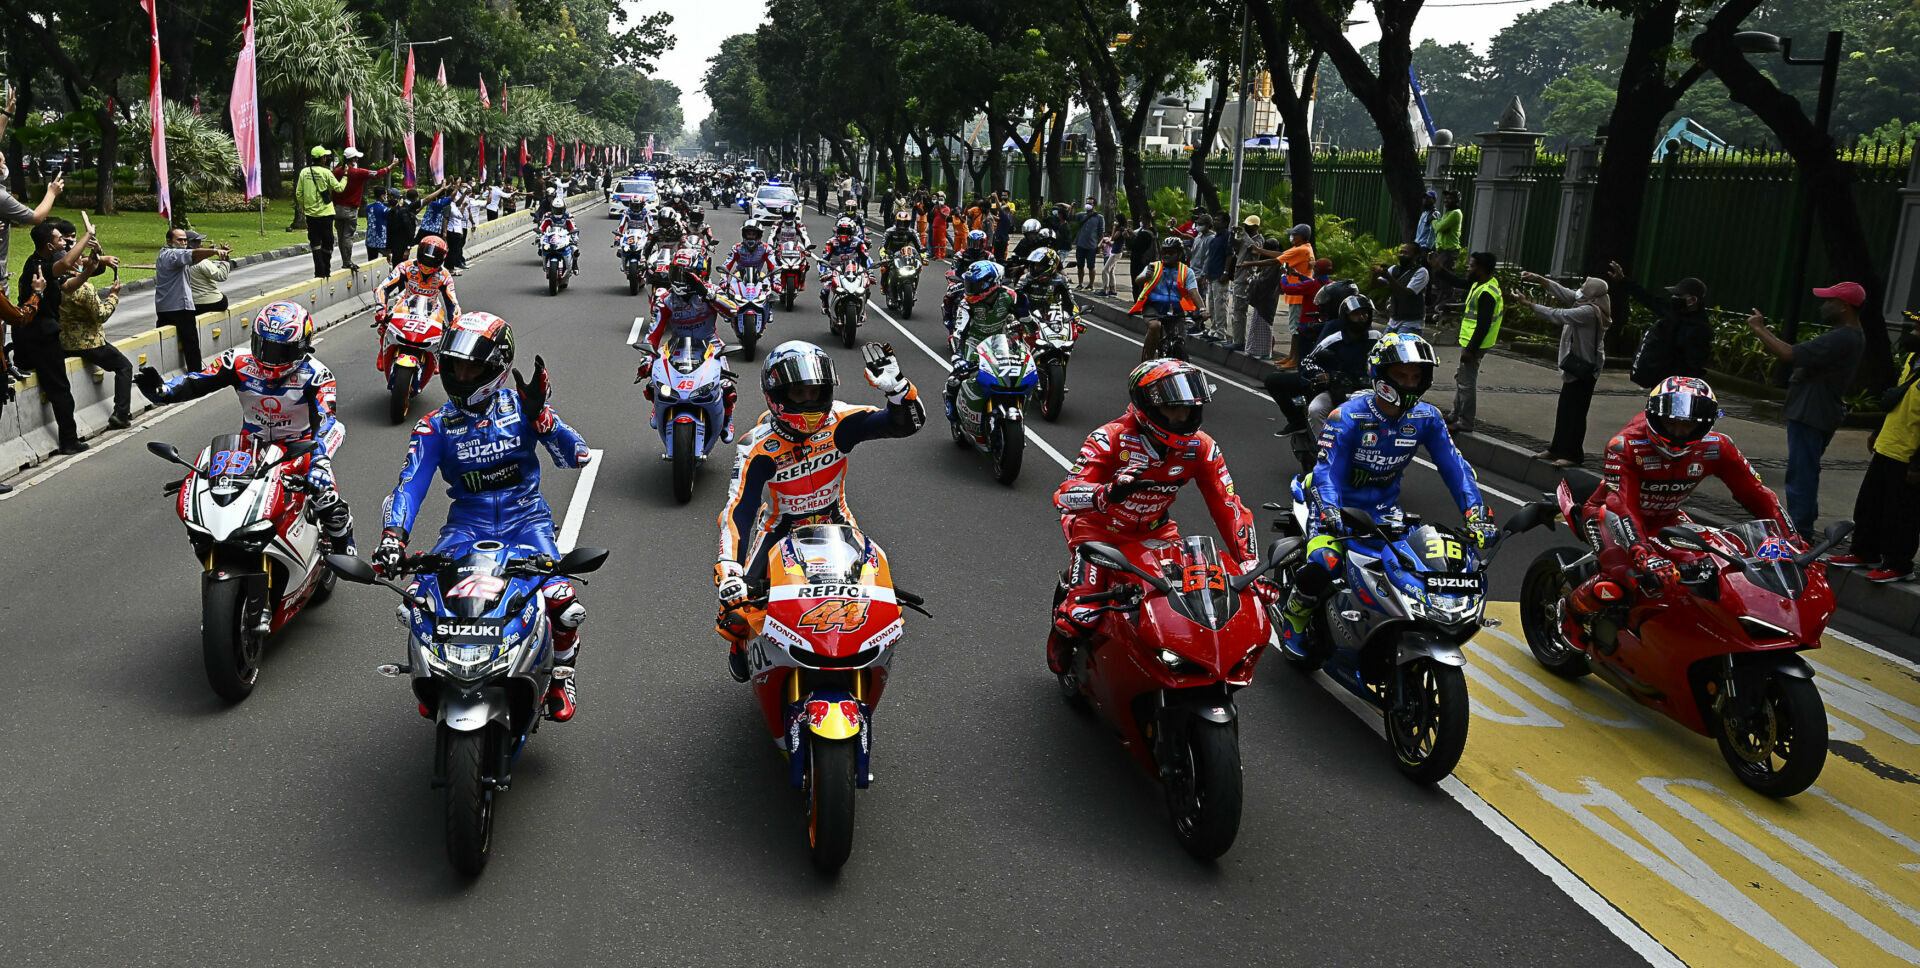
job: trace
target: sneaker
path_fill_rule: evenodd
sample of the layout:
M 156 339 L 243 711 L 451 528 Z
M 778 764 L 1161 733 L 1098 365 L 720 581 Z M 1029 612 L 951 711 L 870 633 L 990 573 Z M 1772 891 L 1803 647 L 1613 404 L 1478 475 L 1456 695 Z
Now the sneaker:
M 1822 561 L 1831 566 L 1845 568 L 1854 568 L 1866 566 L 1874 563 L 1857 554 L 1847 553 L 1849 554 L 1831 554 L 1823 557 Z
M 1903 571 L 1897 571 L 1885 568 L 1879 568 L 1867 572 L 1865 577 L 1868 581 L 1876 583 L 1897 583 L 1913 581 L 1915 576 L 1911 570 Z
M 728 662 L 729 672 L 734 681 L 738 683 L 746 683 L 750 677 L 744 653 L 736 643 L 728 652 Z
M 573 676 L 563 680 L 557 679 L 552 681 L 545 697 L 546 707 L 545 717 L 550 720 L 562 722 L 570 721 L 577 711 L 577 687 Z
M 10 484 L 0 483 L 0 494 L 12 493 L 15 488 Z

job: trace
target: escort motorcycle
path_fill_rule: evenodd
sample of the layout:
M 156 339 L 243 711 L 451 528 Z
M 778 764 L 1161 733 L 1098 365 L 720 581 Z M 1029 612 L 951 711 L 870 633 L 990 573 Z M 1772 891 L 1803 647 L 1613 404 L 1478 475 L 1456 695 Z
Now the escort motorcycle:
M 764 331 L 768 316 L 768 294 L 767 271 L 762 266 L 742 266 L 728 277 L 727 283 L 730 295 L 738 307 L 733 318 L 733 324 L 744 360 L 754 360 L 758 340 Z
M 918 280 L 924 261 L 916 247 L 903 246 L 890 255 L 888 270 L 886 277 L 885 294 L 887 309 L 898 314 L 901 319 L 910 318 L 916 298 Z
M 552 575 L 574 576 L 598 570 L 609 554 L 605 549 L 575 548 L 558 561 L 539 553 L 516 557 L 531 550 L 484 539 L 458 557 L 429 552 L 403 557 L 390 579 L 377 576 L 369 564 L 355 556 L 329 555 L 325 560 L 332 572 L 348 582 L 386 586 L 403 598 L 396 617 L 407 630 L 407 658 L 403 664 L 381 664 L 376 671 L 388 678 L 409 677 L 420 715 L 436 724 L 431 785 L 444 791 L 445 842 L 450 862 L 463 876 L 479 876 L 490 858 L 498 795 L 510 788 L 513 766 L 542 719 L 542 702 L 553 680 L 571 677 L 573 668 L 555 665 L 551 629 L 540 587 Z M 412 575 L 406 586 L 393 579 Z
M 1049 306 L 1044 316 L 1036 320 L 1030 339 L 1036 366 L 1036 381 L 1028 402 L 1037 407 L 1043 418 L 1051 422 L 1059 420 L 1067 390 L 1067 367 L 1074 347 L 1085 327 L 1063 305 Z
M 665 449 L 661 458 L 671 463 L 674 498 L 683 505 L 691 500 L 696 469 L 722 440 L 726 429 L 723 379 L 727 373 L 720 343 L 689 336 L 670 336 L 663 353 L 653 355 L 650 347 L 641 345 L 652 361 L 636 378 L 652 406 L 649 426 L 659 432 Z
M 1062 696 L 1075 709 L 1094 712 L 1117 733 L 1122 746 L 1160 782 L 1174 832 L 1182 847 L 1198 858 L 1210 860 L 1225 854 L 1236 838 L 1242 811 L 1242 773 L 1234 692 L 1250 684 L 1259 658 L 1272 637 L 1269 619 L 1249 586 L 1276 563 L 1293 554 L 1303 543 L 1299 538 L 1277 540 L 1262 565 L 1244 574 L 1224 559 L 1211 536 L 1186 536 L 1170 542 L 1153 539 L 1117 546 L 1094 541 L 1079 546 L 1087 563 L 1113 574 L 1112 588 L 1076 599 L 1100 617 L 1095 632 L 1075 642 L 1066 672 L 1057 675 Z M 1056 609 L 1070 591 L 1068 576 L 1062 572 L 1053 597 Z
M 629 295 L 637 295 L 648 278 L 649 268 L 644 253 L 648 236 L 643 229 L 631 228 L 619 240 L 616 245 L 623 273 L 629 283 Z
M 375 365 L 385 377 L 389 393 L 389 419 L 392 424 L 405 422 L 412 399 L 426 388 L 437 374 L 437 350 L 446 322 L 441 300 L 434 294 L 409 293 L 391 312 L 376 311 L 374 322 L 380 333 L 380 346 Z
M 574 243 L 571 235 L 564 226 L 556 225 L 547 229 L 541 237 L 541 252 L 546 275 L 549 295 L 556 295 L 561 289 L 566 288 L 574 270 Z
M 1659 530 L 1658 540 L 1691 560 L 1675 560 L 1680 580 L 1670 584 L 1653 575 L 1639 575 L 1629 588 L 1607 580 L 1594 590 L 1604 607 L 1588 617 L 1575 617 L 1567 607 L 1568 595 L 1600 570 L 1593 536 L 1574 526 L 1588 546 L 1551 548 L 1537 556 L 1523 579 L 1520 605 L 1522 625 L 1529 648 L 1544 669 L 1568 680 L 1592 673 L 1638 702 L 1715 741 L 1725 762 L 1743 784 L 1767 797 L 1786 798 L 1803 791 L 1817 779 L 1826 759 L 1828 730 L 1824 704 L 1801 652 L 1817 648 L 1836 605 L 1820 557 L 1852 532 L 1852 522 L 1832 523 L 1819 544 L 1798 554 L 1772 521 L 1749 521 L 1721 529 L 1689 522 Z M 1579 521 L 1580 504 L 1563 481 L 1554 495 L 1566 520 Z
M 834 289 L 829 308 L 830 330 L 840 337 L 844 347 L 851 348 L 857 346 L 857 331 L 865 317 L 870 279 L 867 269 L 850 258 L 844 258 L 832 265 L 830 271 Z
M 1304 673 L 1322 668 L 1335 683 L 1383 714 L 1386 737 L 1400 771 L 1415 782 L 1434 784 L 1451 774 L 1464 751 L 1468 733 L 1469 703 L 1462 646 L 1482 628 L 1499 624 L 1485 615 L 1486 570 L 1507 538 L 1553 520 L 1552 506 L 1536 502 L 1517 511 L 1487 548 L 1479 551 L 1466 533 L 1397 509 L 1378 523 L 1362 508 L 1342 508 L 1344 569 L 1324 603 L 1312 616 L 1300 650 L 1281 645 L 1278 652 L 1293 668 Z M 1307 474 L 1294 477 L 1292 515 L 1274 522 L 1277 533 L 1304 537 L 1308 522 Z M 1282 584 L 1290 588 L 1303 561 L 1289 561 Z M 1278 603 L 1272 618 L 1280 622 Z
M 776 261 L 777 272 L 774 290 L 779 295 L 782 309 L 789 311 L 793 309 L 796 294 L 804 290 L 809 253 L 808 247 L 795 240 L 780 242 L 777 248 Z
M 878 546 L 849 524 L 801 524 L 768 549 L 765 591 L 722 615 L 721 623 L 744 638 L 752 694 L 777 748 L 787 759 L 789 781 L 807 797 L 808 842 L 813 864 L 823 872 L 837 871 L 850 856 L 855 820 L 855 792 L 870 784 L 872 717 L 886 685 L 895 647 L 904 635 L 903 605 L 927 615 L 922 598 L 894 586 L 887 558 Z
M 973 358 L 961 366 L 959 385 L 948 401 L 948 416 L 951 435 L 958 446 L 971 447 L 989 456 L 995 480 L 1010 486 L 1019 476 L 1024 454 L 1023 405 L 1036 388 L 1039 379 L 1033 356 L 1020 338 L 999 334 L 982 339 L 974 349 Z M 958 337 L 949 337 L 957 345 Z
M 307 605 L 323 602 L 331 593 L 335 582 L 320 562 L 325 541 L 307 498 L 312 487 L 302 475 L 308 457 L 321 447 L 317 441 L 303 440 L 274 445 L 240 433 L 215 436 L 190 464 L 173 444 L 155 441 L 146 445 L 151 454 L 189 469 L 188 477 L 167 484 L 163 492 L 176 497 L 176 507 L 201 568 L 201 640 L 203 661 L 210 685 L 221 698 L 234 703 L 247 699 L 257 682 L 267 640 Z

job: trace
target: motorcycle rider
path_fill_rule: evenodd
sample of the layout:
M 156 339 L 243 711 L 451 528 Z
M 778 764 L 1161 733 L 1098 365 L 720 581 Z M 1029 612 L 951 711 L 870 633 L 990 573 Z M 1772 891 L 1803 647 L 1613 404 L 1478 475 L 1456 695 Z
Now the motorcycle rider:
M 1305 635 L 1312 610 L 1322 601 L 1344 569 L 1341 546 L 1345 532 L 1341 508 L 1363 508 L 1376 522 L 1399 516 L 1399 478 L 1419 447 L 1424 446 L 1456 503 L 1476 544 L 1483 548 L 1497 535 L 1491 512 L 1480 493 L 1474 471 L 1456 449 L 1439 409 L 1419 399 L 1431 386 L 1437 359 L 1431 346 L 1417 334 L 1389 333 L 1374 346 L 1368 358 L 1368 372 L 1374 392 L 1352 397 L 1331 412 L 1319 439 L 1319 455 L 1308 481 L 1308 542 L 1305 562 L 1296 570 L 1294 587 L 1278 621 L 1281 645 L 1305 655 Z
M 1048 667 L 1057 675 L 1066 672 L 1074 641 L 1094 631 L 1093 605 L 1078 605 L 1077 598 L 1106 590 L 1110 576 L 1081 558 L 1080 546 L 1087 541 L 1133 543 L 1147 540 L 1178 541 L 1179 531 L 1169 512 L 1182 486 L 1190 480 L 1198 485 L 1228 554 L 1246 571 L 1257 566 L 1256 531 L 1251 514 L 1237 495 L 1220 446 L 1199 428 L 1211 392 L 1205 376 L 1190 363 L 1159 358 L 1139 363 L 1127 377 L 1129 404 L 1123 415 L 1090 433 L 1053 498 L 1069 548 L 1069 565 L 1064 579 L 1068 591 L 1055 610 L 1047 648 Z M 1278 600 L 1278 588 L 1264 578 L 1253 586 L 1265 602 Z
M 436 472 L 446 481 L 450 507 L 433 550 L 440 555 L 461 556 L 480 540 L 497 540 L 513 549 L 559 558 L 552 515 L 540 492 L 540 465 L 535 443 L 544 446 L 556 466 L 577 469 L 589 460 L 589 445 L 547 405 L 552 385 L 543 360 L 536 355 L 531 381 L 523 381 L 513 366 L 515 351 L 510 324 L 489 312 L 470 312 L 459 317 L 446 330 L 439 351 L 439 373 L 449 401 L 416 423 L 398 482 L 385 504 L 383 537 L 369 559 L 376 570 L 387 574 L 405 556 L 408 539 Z M 545 580 L 540 591 L 551 623 L 555 664 L 577 666 L 580 627 L 586 613 L 568 576 L 555 575 Z M 545 698 L 548 719 L 571 720 L 577 708 L 576 679 L 554 680 Z M 506 387 L 510 373 L 516 389 Z
M 1718 477 L 1753 518 L 1774 521 L 1782 535 L 1800 544 L 1775 494 L 1768 489 L 1729 436 L 1713 429 L 1720 407 L 1709 384 L 1697 377 L 1668 377 L 1651 390 L 1644 411 L 1633 418 L 1608 442 L 1602 481 L 1583 504 L 1580 524 L 1597 555 L 1601 570 L 1569 595 L 1571 617 L 1585 617 L 1623 598 L 1636 573 L 1650 577 L 1647 593 L 1657 596 L 1680 577 L 1674 551 L 1657 540 L 1659 530 L 1686 520 L 1681 508 L 1699 482 L 1709 476 Z
M 377 304 L 373 326 L 383 325 L 391 315 L 395 298 L 416 295 L 435 297 L 440 301 L 447 319 L 456 319 L 460 311 L 450 271 L 445 268 L 445 261 L 449 251 L 447 243 L 439 235 L 428 235 L 420 241 L 414 257 L 396 265 L 386 281 L 376 291 Z
M 1001 283 L 1002 273 L 998 263 L 983 260 L 968 267 L 962 277 L 966 315 L 962 320 L 956 310 L 950 341 L 953 352 L 944 394 L 945 411 L 950 420 L 954 417 L 957 394 L 961 381 L 973 371 L 973 351 L 981 341 L 996 335 L 1025 338 L 1025 327 L 1018 313 L 1018 296 Z
M 854 226 L 850 220 L 842 219 L 836 226 L 834 237 L 828 243 L 819 260 L 819 270 L 821 278 L 821 307 L 823 314 L 832 315 L 829 306 L 831 293 L 833 289 L 832 267 L 837 261 L 856 260 L 861 266 L 870 270 L 872 264 L 865 241 L 856 235 Z
M 1015 289 L 1018 299 L 1017 314 L 1023 318 L 1043 315 L 1056 305 L 1060 306 L 1077 322 L 1081 314 L 1071 293 L 1071 288 L 1064 278 L 1064 263 L 1055 250 L 1041 247 L 1030 253 L 1027 258 L 1028 270 Z
M 848 455 L 858 444 L 872 439 L 910 437 L 923 426 L 926 416 L 915 387 L 903 374 L 890 346 L 868 343 L 864 352 L 866 381 L 887 396 L 886 409 L 840 404 L 833 398 L 837 381 L 832 358 L 818 347 L 802 340 L 779 344 L 767 357 L 760 380 L 769 410 L 740 444 L 726 502 L 719 516 L 720 542 L 714 574 L 720 608 L 716 629 L 729 641 L 729 669 L 736 682 L 749 679 L 742 646 L 751 633 L 748 621 L 733 613 L 765 580 L 767 552 L 796 524 L 836 522 L 854 524 L 844 491 Z
M 966 237 L 966 245 L 955 254 L 954 263 L 963 268 L 979 261 L 994 259 L 989 246 L 986 233 L 978 228 L 969 232 Z
M 571 245 L 573 271 L 577 272 L 580 258 L 580 250 L 577 225 L 566 205 L 566 198 L 564 194 L 556 194 L 546 212 L 541 216 L 536 239 L 542 238 L 551 227 L 563 226 L 569 234 Z
M 152 366 L 142 367 L 134 380 L 144 397 L 156 404 L 184 403 L 230 387 L 237 393 L 242 409 L 242 435 L 276 443 L 313 439 L 321 447 L 304 460 L 306 485 L 288 482 L 307 491 L 331 553 L 355 555 L 352 516 L 348 504 L 340 496 L 330 462 L 344 440 L 345 428 L 336 415 L 337 388 L 331 369 L 311 356 L 313 324 L 309 311 L 291 301 L 279 301 L 263 307 L 252 322 L 249 350 L 228 349 L 203 370 L 167 380 Z
M 648 240 L 644 254 L 649 260 L 654 252 L 663 248 L 671 250 L 677 248 L 684 237 L 685 233 L 683 218 L 678 211 L 672 208 L 662 208 L 655 230 Z
M 1140 295 L 1128 312 L 1134 315 L 1146 314 L 1149 318 L 1145 346 L 1149 351 L 1159 346 L 1162 318 L 1183 317 L 1204 320 L 1207 315 L 1199 309 L 1205 303 L 1199 291 L 1199 275 L 1183 262 L 1184 248 L 1179 237 L 1169 236 L 1162 239 L 1159 248 L 1159 260 L 1149 265 L 1141 274 L 1147 281 L 1140 288 Z
M 774 229 L 771 243 L 776 249 L 783 243 L 796 240 L 805 248 L 811 250 L 812 244 L 795 210 L 791 208 L 785 208 L 780 211 L 777 224 Z
M 651 326 L 646 335 L 642 360 L 635 382 L 643 383 L 649 379 L 654 361 L 667 337 L 687 337 L 716 344 L 723 353 L 726 345 L 718 333 L 718 321 L 721 315 L 731 319 L 740 307 L 726 292 L 711 289 L 708 284 L 706 256 L 695 249 L 683 249 L 675 254 L 667 287 L 656 295 Z M 721 383 L 725 412 L 725 428 L 722 441 L 730 443 L 734 440 L 733 415 L 737 394 L 735 374 L 723 368 Z M 643 390 L 652 401 L 653 387 L 647 382 Z
M 1287 425 L 1275 435 L 1286 437 L 1323 423 L 1333 408 L 1369 384 L 1368 361 L 1374 343 L 1371 333 L 1374 311 L 1371 299 L 1358 294 L 1347 297 L 1339 308 L 1336 328 L 1326 333 L 1301 360 L 1297 370 L 1280 370 L 1265 377 L 1264 385 L 1287 419 Z
M 772 251 L 762 240 L 764 232 L 757 219 L 748 218 L 741 228 L 741 241 L 732 247 L 722 272 L 730 274 L 744 268 L 757 268 L 770 274 Z
M 713 233 L 710 227 L 706 225 L 704 211 L 696 208 L 688 212 L 686 216 L 687 222 L 684 238 L 698 240 L 703 246 L 709 250 L 717 244 L 717 238 Z
M 893 219 L 881 241 L 880 260 L 880 285 L 885 292 L 892 267 L 892 259 L 894 254 L 908 248 L 919 249 L 919 240 L 914 232 L 910 215 L 905 210 L 894 213 Z

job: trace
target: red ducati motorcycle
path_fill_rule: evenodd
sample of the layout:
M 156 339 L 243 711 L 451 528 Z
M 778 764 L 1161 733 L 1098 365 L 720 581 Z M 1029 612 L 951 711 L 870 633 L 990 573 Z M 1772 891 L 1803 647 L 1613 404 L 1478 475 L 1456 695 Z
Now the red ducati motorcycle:
M 1188 536 L 1171 543 L 1152 539 L 1120 548 L 1098 542 L 1083 543 L 1080 551 L 1092 565 L 1116 574 L 1110 590 L 1079 597 L 1079 604 L 1096 604 L 1101 617 L 1097 632 L 1077 643 L 1067 671 L 1058 677 L 1064 699 L 1075 708 L 1094 711 L 1118 733 L 1123 747 L 1162 782 L 1173 828 L 1183 847 L 1198 858 L 1213 859 L 1225 853 L 1236 839 L 1241 813 L 1242 783 L 1233 692 L 1251 683 L 1257 661 L 1272 636 L 1266 612 L 1247 587 L 1302 544 L 1296 537 L 1276 542 L 1262 567 L 1237 575 L 1209 536 Z M 1064 573 L 1055 595 L 1056 608 L 1069 590 Z
M 1819 545 L 1796 554 L 1774 521 L 1751 521 L 1720 530 L 1692 523 L 1663 528 L 1656 537 L 1674 552 L 1680 580 L 1663 588 L 1660 579 L 1642 575 L 1631 588 L 1605 587 L 1600 597 L 1612 603 L 1586 619 L 1571 616 L 1566 602 L 1572 591 L 1600 570 L 1594 547 L 1547 549 L 1531 564 L 1523 579 L 1520 607 L 1525 637 L 1536 660 L 1549 671 L 1569 680 L 1593 673 L 1637 701 L 1716 741 L 1724 759 L 1742 783 L 1761 794 L 1785 799 L 1804 790 L 1818 778 L 1826 755 L 1828 730 L 1823 703 L 1800 651 L 1817 648 L 1835 604 L 1819 557 L 1852 531 L 1851 521 L 1832 524 Z M 1577 523 L 1580 510 L 1564 480 L 1555 495 L 1566 520 Z

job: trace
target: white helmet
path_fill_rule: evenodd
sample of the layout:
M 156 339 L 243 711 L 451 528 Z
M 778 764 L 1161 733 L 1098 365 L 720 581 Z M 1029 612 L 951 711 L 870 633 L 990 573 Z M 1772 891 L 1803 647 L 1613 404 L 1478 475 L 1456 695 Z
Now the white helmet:
M 1030 218 L 1023 223 L 1021 232 L 1029 234 L 1038 232 L 1041 227 L 1039 220 Z
M 551 204 L 552 210 L 556 212 L 565 212 L 566 208 L 566 198 L 562 195 L 557 194 Z

